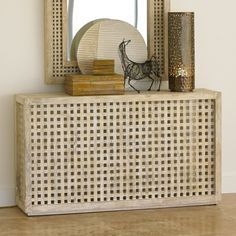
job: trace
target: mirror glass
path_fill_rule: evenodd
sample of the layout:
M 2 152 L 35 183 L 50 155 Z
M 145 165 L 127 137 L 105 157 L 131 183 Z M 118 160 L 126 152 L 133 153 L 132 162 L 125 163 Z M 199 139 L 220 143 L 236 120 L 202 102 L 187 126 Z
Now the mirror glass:
M 86 24 L 96 19 L 105 18 L 122 20 L 127 22 L 136 27 L 142 35 L 147 44 L 147 0 L 67 0 L 67 58 L 70 62 L 70 50 L 73 38 L 80 29 Z

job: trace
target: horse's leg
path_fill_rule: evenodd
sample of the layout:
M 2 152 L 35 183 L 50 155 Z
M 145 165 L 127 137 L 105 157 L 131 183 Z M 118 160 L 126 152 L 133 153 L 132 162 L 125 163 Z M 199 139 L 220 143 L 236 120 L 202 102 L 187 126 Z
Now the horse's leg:
M 157 83 L 159 78 L 159 82 L 158 86 L 157 91 L 160 91 L 162 81 L 162 77 L 160 76 L 158 75 L 160 74 L 154 73 L 154 74 L 157 79 Z
M 140 93 L 140 91 L 135 88 L 131 83 L 131 80 L 133 79 L 130 79 L 129 78 L 128 83 L 132 89 L 133 88 L 136 92 Z
M 149 91 L 150 91 L 153 85 L 154 81 L 154 80 L 149 74 L 148 79 L 149 77 L 152 81 L 150 86 L 148 90 Z
M 124 87 L 125 87 L 126 82 L 128 79 L 129 78 L 126 71 L 124 71 Z
M 158 77 L 160 78 L 159 81 L 159 85 L 157 91 L 160 91 L 162 81 L 162 77 Z
M 154 73 L 157 78 L 157 82 L 159 77 L 159 84 L 157 90 L 158 91 L 160 91 L 162 81 L 162 77 L 160 75 L 158 71 L 154 72 Z

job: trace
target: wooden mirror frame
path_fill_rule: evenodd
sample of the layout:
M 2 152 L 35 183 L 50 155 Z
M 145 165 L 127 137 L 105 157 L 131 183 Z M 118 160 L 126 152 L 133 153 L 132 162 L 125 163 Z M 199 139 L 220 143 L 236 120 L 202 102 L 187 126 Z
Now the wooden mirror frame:
M 67 40 L 66 25 L 67 21 L 66 12 L 66 0 L 44 0 L 45 10 L 45 82 L 48 84 L 58 84 L 63 83 L 65 74 L 69 74 L 80 73 L 78 66 L 73 62 L 69 62 L 67 59 Z M 168 73 L 167 54 L 168 56 L 167 47 L 167 13 L 170 7 L 169 0 L 147 0 L 148 4 L 148 31 L 147 35 L 149 56 L 155 54 L 159 60 L 162 79 L 166 81 Z

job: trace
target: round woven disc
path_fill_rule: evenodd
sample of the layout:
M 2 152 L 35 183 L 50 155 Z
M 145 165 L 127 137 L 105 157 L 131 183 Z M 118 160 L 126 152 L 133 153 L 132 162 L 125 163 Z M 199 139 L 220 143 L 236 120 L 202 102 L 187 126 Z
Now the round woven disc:
M 125 22 L 118 20 L 104 20 L 94 24 L 85 32 L 81 38 L 78 46 L 77 55 L 78 66 L 83 74 L 92 74 L 93 64 L 94 59 L 115 59 L 115 72 L 123 75 L 123 69 L 122 69 L 118 51 L 118 47 L 120 43 L 124 40 L 131 40 L 130 44 L 127 47 L 127 54 L 129 58 L 133 61 L 138 62 L 144 62 L 147 58 L 147 49 L 146 44 L 142 36 L 136 28 L 129 24 Z
M 72 41 L 70 52 L 70 60 L 72 61 L 76 61 L 77 59 L 77 49 L 81 39 L 85 32 L 93 25 L 98 22 L 105 20 L 107 20 L 107 18 L 102 18 L 100 19 L 99 19 L 89 22 L 86 24 L 77 32 Z

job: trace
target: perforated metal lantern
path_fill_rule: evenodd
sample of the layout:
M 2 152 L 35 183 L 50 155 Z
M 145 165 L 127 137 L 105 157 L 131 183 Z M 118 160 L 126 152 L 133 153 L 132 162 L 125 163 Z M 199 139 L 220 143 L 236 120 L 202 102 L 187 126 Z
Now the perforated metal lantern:
M 169 12 L 168 15 L 168 51 L 169 67 L 168 71 L 169 75 L 169 88 L 171 91 L 182 92 L 186 92 L 193 91 L 195 87 L 195 64 L 194 33 L 194 12 Z

